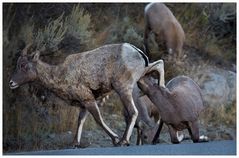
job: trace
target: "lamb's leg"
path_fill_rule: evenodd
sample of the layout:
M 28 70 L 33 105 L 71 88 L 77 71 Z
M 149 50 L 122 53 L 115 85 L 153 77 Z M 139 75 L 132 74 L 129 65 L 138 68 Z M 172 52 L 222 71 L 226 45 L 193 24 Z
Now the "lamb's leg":
M 86 119 L 89 113 L 88 112 L 85 108 L 82 108 L 79 114 L 78 121 L 78 126 L 75 136 L 73 143 L 74 147 L 80 147 L 80 143 L 82 131 L 83 126 Z
M 142 129 L 141 131 L 140 127 L 137 127 L 137 138 L 136 145 L 142 145 L 142 138 L 141 140 L 142 134 Z
M 163 121 L 164 120 L 160 119 L 160 123 L 157 131 L 153 139 L 152 144 L 157 144 L 157 141 L 158 139 L 163 126 Z
M 97 124 L 99 124 L 103 129 L 111 138 L 114 145 L 116 145 L 118 142 L 118 135 L 113 132 L 105 123 L 106 122 L 104 122 L 99 109 L 98 104 L 97 106 L 96 101 L 87 101 L 89 102 L 85 102 L 84 104 L 88 111 L 91 113 L 95 120 Z
M 199 136 L 199 128 L 198 121 L 193 121 L 195 122 L 191 122 L 190 121 L 188 130 L 191 137 L 194 143 L 203 142 L 207 142 L 209 141 L 207 136 L 201 135 L 203 136 Z
M 176 130 L 170 125 L 168 125 L 170 135 L 171 139 L 171 141 L 173 144 L 177 144 L 181 142 L 178 140 L 178 135 L 177 130 Z
M 199 130 L 198 121 L 193 121 L 195 122 L 189 122 L 189 126 L 188 130 L 192 140 L 193 140 L 194 143 L 198 143 L 199 141 Z

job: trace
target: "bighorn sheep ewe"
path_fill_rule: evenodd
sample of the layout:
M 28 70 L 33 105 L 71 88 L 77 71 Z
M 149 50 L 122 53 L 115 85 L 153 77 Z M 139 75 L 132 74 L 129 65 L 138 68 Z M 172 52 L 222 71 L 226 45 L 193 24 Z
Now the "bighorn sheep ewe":
M 160 46 L 166 47 L 169 54 L 173 53 L 179 57 L 183 56 L 182 55 L 182 49 L 185 38 L 185 35 L 183 30 L 180 24 L 170 10 L 164 4 L 160 3 L 149 3 L 145 8 L 145 22 L 144 41 L 144 45 L 146 50 L 145 50 L 151 61 L 152 58 L 150 54 L 148 43 L 149 34 L 152 32 L 155 36 L 155 40 L 158 44 Z
M 200 139 L 199 136 L 199 129 L 198 120 L 199 114 L 203 109 L 203 102 L 200 88 L 193 80 L 188 77 L 184 76 L 179 76 L 170 80 L 166 86 L 168 88 L 161 87 L 155 84 L 152 84 L 148 78 L 144 77 L 138 81 L 138 85 L 140 89 L 144 92 L 157 107 L 159 111 L 161 118 L 160 124 L 157 132 L 154 138 L 153 143 L 158 139 L 163 123 L 166 123 L 168 127 L 172 143 L 179 143 L 177 132 L 184 129 L 188 129 L 191 139 L 195 142 L 207 141 L 207 137 Z
M 13 75 L 9 83 L 11 89 L 14 89 L 27 82 L 38 80 L 46 87 L 54 92 L 62 98 L 72 103 L 78 102 L 81 109 L 78 120 L 78 126 L 75 139 L 74 138 L 75 145 L 79 145 L 81 137 L 82 129 L 88 113 L 92 114 L 95 120 L 111 138 L 114 145 L 128 145 L 133 128 L 138 115 L 138 111 L 135 106 L 132 96 L 133 87 L 138 84 L 136 83 L 140 78 L 142 76 L 150 71 L 158 70 L 161 74 L 160 61 L 148 65 L 148 67 L 144 66 L 148 64 L 147 58 L 140 50 L 128 43 L 116 44 L 106 45 L 90 51 L 69 55 L 62 64 L 56 65 L 50 65 L 44 62 L 39 59 L 40 51 L 33 52 L 34 57 L 31 60 L 27 53 L 29 45 L 23 50 L 21 56 L 18 58 L 16 71 Z M 113 132 L 105 123 L 103 120 L 96 101 L 96 98 L 112 90 L 115 90 L 118 94 L 129 116 L 130 120 L 126 128 L 122 139 L 119 141 L 118 135 Z M 164 78 L 160 78 L 161 85 L 164 85 Z

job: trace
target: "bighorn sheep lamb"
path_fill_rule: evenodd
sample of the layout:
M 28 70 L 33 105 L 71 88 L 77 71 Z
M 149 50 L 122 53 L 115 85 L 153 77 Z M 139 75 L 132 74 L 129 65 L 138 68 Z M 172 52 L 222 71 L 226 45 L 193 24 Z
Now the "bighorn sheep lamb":
M 182 49 L 185 38 L 185 35 L 183 29 L 180 24 L 172 13 L 167 6 L 161 3 L 149 3 L 145 8 L 145 22 L 144 41 L 144 45 L 146 50 L 145 50 L 151 61 L 152 57 L 149 50 L 149 46 L 148 42 L 149 34 L 152 32 L 155 36 L 155 40 L 159 46 L 161 46 L 165 47 L 165 44 L 169 54 L 173 54 L 178 57 L 182 57 Z
M 135 104 L 138 111 L 138 117 L 137 119 L 134 127 L 137 129 L 137 139 L 136 143 L 137 145 L 141 145 L 144 144 L 143 133 L 144 130 L 148 130 L 156 126 L 156 125 L 155 121 L 159 120 L 159 114 L 157 109 L 156 108 L 146 95 L 145 95 L 138 98 L 134 98 Z M 127 111 L 124 110 L 124 116 L 126 123 L 126 125 L 129 121 L 129 117 Z M 146 126 L 143 125 L 146 124 Z M 133 94 L 134 96 L 134 91 Z M 154 117 L 154 121 L 153 119 Z
M 74 140 L 76 146 L 80 145 L 80 142 L 83 125 L 88 114 L 91 113 L 95 120 L 111 138 L 114 145 L 128 145 L 133 128 L 138 115 L 138 111 L 135 106 L 132 96 L 133 87 L 138 84 L 136 83 L 140 78 L 142 76 L 150 71 L 158 70 L 161 71 L 160 65 L 161 61 L 155 62 L 145 67 L 148 63 L 147 58 L 141 51 L 131 44 L 125 43 L 123 44 L 113 44 L 100 47 L 90 51 L 69 55 L 62 64 L 56 65 L 50 65 L 44 62 L 39 59 L 40 51 L 31 52 L 31 55 L 34 55 L 32 59 L 27 55 L 28 51 L 29 45 L 24 48 L 20 57 L 18 58 L 16 71 L 13 75 L 9 83 L 11 89 L 14 89 L 27 82 L 38 80 L 46 87 L 54 92 L 62 98 L 72 103 L 78 102 L 81 109 L 78 120 L 78 126 L 75 139 Z M 112 90 L 115 90 L 118 94 L 125 108 L 129 115 L 130 122 L 126 127 L 124 134 L 121 140 L 119 140 L 118 135 L 113 132 L 105 123 L 103 120 L 96 101 L 96 98 Z M 160 78 L 161 85 L 164 85 L 164 78 Z
M 161 118 L 160 124 L 156 134 L 154 137 L 153 144 L 158 138 L 164 122 L 168 126 L 172 144 L 173 143 L 179 143 L 177 132 L 184 129 L 188 129 L 191 139 L 195 142 L 207 141 L 207 136 L 200 139 L 199 134 L 199 129 L 198 120 L 199 114 L 203 109 L 203 102 L 200 88 L 193 80 L 188 77 L 184 76 L 178 76 L 169 81 L 165 88 L 152 83 L 148 78 L 144 77 L 139 80 L 138 83 L 139 88 L 144 92 L 157 107 L 159 111 Z

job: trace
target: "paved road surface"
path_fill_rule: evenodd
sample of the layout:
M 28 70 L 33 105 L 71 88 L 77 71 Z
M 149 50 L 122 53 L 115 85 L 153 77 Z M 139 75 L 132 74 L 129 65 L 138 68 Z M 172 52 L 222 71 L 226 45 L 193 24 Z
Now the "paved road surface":
M 236 155 L 236 141 L 212 141 L 214 142 L 200 143 L 195 143 L 173 144 L 168 144 L 148 145 L 138 146 L 118 147 L 96 148 L 74 149 L 55 150 L 43 151 L 28 152 L 16 153 L 9 153 L 6 155 L 62 155 Z

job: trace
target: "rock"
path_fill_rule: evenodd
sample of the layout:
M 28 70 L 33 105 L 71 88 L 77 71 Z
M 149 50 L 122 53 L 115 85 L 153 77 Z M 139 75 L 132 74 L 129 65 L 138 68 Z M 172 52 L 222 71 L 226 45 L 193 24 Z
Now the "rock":
M 233 102 L 235 99 L 236 101 L 236 73 L 231 71 L 228 71 L 228 73 L 226 75 L 228 85 L 230 89 L 230 92 L 228 97 L 228 101 Z
M 226 106 L 232 104 L 233 101 L 236 100 L 236 73 L 229 71 L 217 68 L 211 67 L 207 67 L 199 73 L 197 74 L 202 77 L 201 78 L 199 83 L 198 83 L 202 90 L 203 98 L 206 104 L 212 106 L 219 106 L 221 105 Z
M 68 136 L 69 135 L 72 135 L 72 131 L 67 131 Z
M 202 87 L 202 91 L 204 100 L 209 104 L 212 105 L 210 104 L 216 105 L 225 103 L 229 94 L 229 86 L 228 86 L 226 78 L 223 76 L 212 72 L 204 74 L 206 75 L 206 79 L 203 83 L 201 87 Z
M 53 139 L 57 136 L 56 135 L 55 133 L 51 133 L 53 134 L 49 134 L 48 137 L 49 138 Z
M 233 137 L 229 134 L 231 133 L 227 133 L 222 131 L 223 132 L 220 132 L 218 133 L 221 139 L 224 140 L 233 140 Z

